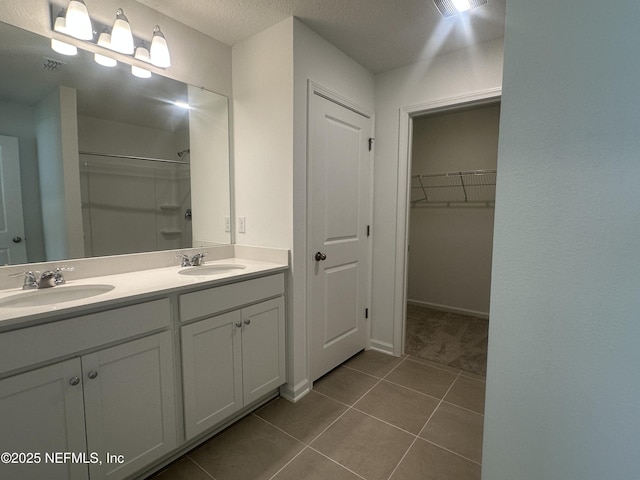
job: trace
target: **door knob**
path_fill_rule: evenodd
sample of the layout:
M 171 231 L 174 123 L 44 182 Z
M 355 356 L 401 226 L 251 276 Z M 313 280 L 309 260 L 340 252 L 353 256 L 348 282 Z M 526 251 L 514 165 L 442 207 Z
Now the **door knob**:
M 318 261 L 322 261 L 326 259 L 326 254 L 325 254 L 321 252 L 317 252 L 315 255 L 315 260 Z
M 22 239 L 20 236 L 17 236 L 13 237 L 12 241 L 15 243 L 19 243 L 23 240 Z

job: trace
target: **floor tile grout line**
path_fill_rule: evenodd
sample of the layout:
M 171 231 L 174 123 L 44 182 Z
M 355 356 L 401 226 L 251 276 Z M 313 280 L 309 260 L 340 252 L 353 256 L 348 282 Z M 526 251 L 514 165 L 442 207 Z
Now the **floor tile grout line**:
M 479 415 L 483 417 L 485 416 L 484 413 L 481 413 L 472 409 L 457 404 L 450 401 L 447 401 L 443 399 L 443 403 L 445 403 L 456 407 L 466 411 L 470 413 L 475 413 L 473 414 Z
M 419 441 L 420 440 L 424 441 L 444 450 L 461 458 L 469 461 L 479 466 L 483 465 L 475 460 L 474 460 L 446 447 L 431 440 L 423 438 L 424 437 L 417 437 Z
M 322 456 L 327 459 L 343 468 L 352 473 L 358 477 L 364 480 L 368 480 L 366 478 L 351 469 L 332 458 L 322 452 L 318 450 L 314 447 L 310 445 L 307 448 Z
M 458 374 L 451 384 L 434 410 L 427 420 L 418 434 L 418 438 L 419 437 L 435 414 L 445 400 L 444 400 L 453 387 L 456 382 L 460 376 L 460 374 Z
M 210 473 L 194 459 L 188 454 L 187 453 L 186 457 L 201 470 L 208 476 L 213 480 L 216 480 L 214 476 Z
M 299 452 L 270 478 L 271 480 L 296 458 L 308 449 L 318 453 L 332 462 L 342 467 L 361 478 L 364 480 L 366 479 L 339 462 L 313 447 L 311 444 L 345 414 L 351 409 L 348 405 L 342 404 L 349 407 L 319 434 L 308 443 L 298 439 L 288 433 L 276 425 L 261 417 L 257 417 L 261 419 L 261 420 L 304 445 L 304 448 Z M 328 398 L 332 398 L 325 395 L 324 396 Z
M 406 389 L 410 391 L 430 398 L 439 401 L 443 399 L 444 397 L 439 397 L 425 393 L 407 386 L 396 382 L 390 381 L 392 380 L 382 379 L 386 382 L 395 386 L 401 387 Z
M 308 446 L 309 445 L 305 442 L 300 440 L 287 432 L 278 426 L 270 422 L 264 418 L 252 412 L 251 415 L 252 415 L 256 417 L 266 424 L 275 428 L 289 437 L 300 443 L 304 446 Z
M 352 409 L 357 412 L 362 414 L 396 429 L 402 432 L 410 435 L 414 437 L 418 435 L 391 423 L 372 414 L 362 410 L 354 406 Z
M 305 444 L 304 448 L 299 452 L 284 465 L 275 473 L 270 478 L 269 476 L 269 480 L 272 480 L 289 465 L 297 458 L 306 450 L 310 447 L 309 446 Z
M 459 372 L 458 374 L 449 387 L 438 404 L 434 409 L 429 417 L 419 432 L 415 437 L 391 473 L 388 478 L 390 480 L 404 460 L 408 454 L 420 437 L 420 435 L 424 430 L 426 426 L 434 415 L 444 400 L 444 398 L 449 392 L 455 383 L 460 374 Z

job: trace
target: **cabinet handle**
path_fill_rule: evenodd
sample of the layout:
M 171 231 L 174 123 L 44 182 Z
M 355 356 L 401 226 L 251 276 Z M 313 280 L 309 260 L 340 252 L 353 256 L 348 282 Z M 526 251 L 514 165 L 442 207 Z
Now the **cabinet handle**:
M 244 323 L 247 325 L 250 325 L 251 321 L 250 319 L 244 319 Z
M 97 378 L 98 374 L 98 372 L 94 370 L 93 370 L 88 373 L 88 377 L 89 379 L 93 379 Z
M 242 322 L 235 322 L 235 326 L 239 328 L 242 327 Z
M 79 377 L 75 376 L 76 377 L 72 377 L 69 382 L 71 386 L 77 386 L 80 382 L 80 381 Z

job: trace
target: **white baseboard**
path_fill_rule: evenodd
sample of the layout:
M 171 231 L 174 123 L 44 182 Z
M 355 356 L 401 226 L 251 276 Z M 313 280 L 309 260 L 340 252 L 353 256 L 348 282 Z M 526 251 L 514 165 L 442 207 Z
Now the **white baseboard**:
M 370 339 L 370 348 L 371 350 L 375 350 L 386 354 L 394 355 L 394 348 L 392 344 L 386 342 L 378 341 L 374 339 Z
M 489 319 L 489 312 L 484 312 L 444 305 L 428 302 L 421 301 L 417 300 L 407 299 L 407 303 L 414 305 L 427 307 L 448 312 L 453 313 L 465 315 L 469 315 L 484 319 Z
M 280 396 L 291 402 L 295 403 L 301 399 L 310 392 L 310 386 L 309 381 L 305 379 L 301 382 L 295 386 L 288 383 L 280 387 Z

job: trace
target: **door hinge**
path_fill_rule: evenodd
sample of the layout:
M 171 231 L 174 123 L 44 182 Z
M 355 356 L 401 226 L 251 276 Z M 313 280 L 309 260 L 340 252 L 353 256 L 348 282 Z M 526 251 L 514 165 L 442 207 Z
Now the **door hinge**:
M 365 319 L 368 319 L 369 317 L 369 309 L 367 308 L 365 308 Z
M 370 225 L 367 225 L 366 234 L 368 238 L 370 235 Z
M 371 139 L 370 137 L 368 141 L 369 147 L 369 151 L 372 151 L 373 146 L 375 139 L 376 138 L 371 137 Z

